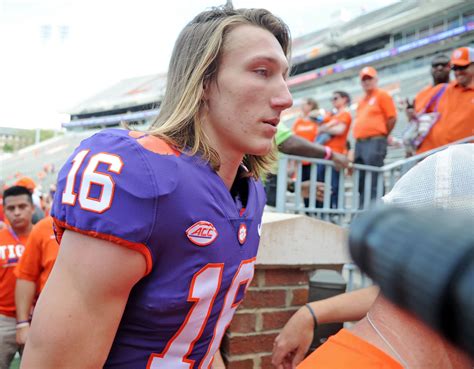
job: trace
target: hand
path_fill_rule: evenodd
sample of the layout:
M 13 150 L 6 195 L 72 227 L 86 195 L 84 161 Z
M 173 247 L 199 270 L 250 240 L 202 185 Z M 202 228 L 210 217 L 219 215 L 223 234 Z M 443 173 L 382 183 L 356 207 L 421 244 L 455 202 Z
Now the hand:
M 332 160 L 334 163 L 337 171 L 338 170 L 348 168 L 350 163 L 351 163 L 348 158 L 348 157 L 344 155 L 333 151 L 332 156 Z
M 307 308 L 303 306 L 293 315 L 283 328 L 281 332 L 275 339 L 272 355 L 272 363 L 276 369 L 294 369 L 304 358 L 312 342 L 314 333 L 314 320 Z
M 18 328 L 16 330 L 16 340 L 17 344 L 21 346 L 25 345 L 26 341 L 27 341 L 27 337 L 30 327 L 31 326 L 24 326 L 26 327 Z
M 321 202 L 325 201 L 324 200 L 324 187 L 325 187 L 323 182 L 316 182 L 316 199 Z M 310 181 L 303 181 L 301 185 L 301 193 L 302 197 L 307 198 L 309 198 L 310 188 Z

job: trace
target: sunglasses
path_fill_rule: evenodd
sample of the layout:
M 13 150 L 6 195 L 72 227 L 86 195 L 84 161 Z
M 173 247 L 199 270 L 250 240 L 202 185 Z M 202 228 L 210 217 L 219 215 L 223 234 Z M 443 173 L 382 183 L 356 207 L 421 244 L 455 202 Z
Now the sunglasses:
M 339 99 L 341 97 L 339 96 L 335 96 L 331 98 L 331 101 L 335 101 Z
M 432 66 L 432 68 L 436 68 L 440 67 L 444 68 L 450 65 L 448 64 L 450 63 L 433 63 Z
M 463 66 L 454 65 L 450 68 L 454 71 L 462 71 L 466 70 L 469 66 L 473 64 L 474 63 L 470 63 L 470 64 Z

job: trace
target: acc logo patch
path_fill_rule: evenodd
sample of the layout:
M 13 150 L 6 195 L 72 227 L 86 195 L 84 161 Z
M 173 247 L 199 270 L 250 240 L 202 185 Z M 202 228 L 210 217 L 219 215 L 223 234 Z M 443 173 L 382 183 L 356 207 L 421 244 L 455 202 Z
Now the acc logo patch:
M 212 223 L 205 221 L 198 221 L 186 230 L 186 234 L 189 240 L 193 243 L 198 246 L 206 246 L 210 244 L 217 238 L 218 234 L 217 230 Z
M 246 240 L 247 234 L 247 229 L 246 224 L 242 223 L 241 223 L 238 230 L 238 239 L 240 244 L 243 245 Z

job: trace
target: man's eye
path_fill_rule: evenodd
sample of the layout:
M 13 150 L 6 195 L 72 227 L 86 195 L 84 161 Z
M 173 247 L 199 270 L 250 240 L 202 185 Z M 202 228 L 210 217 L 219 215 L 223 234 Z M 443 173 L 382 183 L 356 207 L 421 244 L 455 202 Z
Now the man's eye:
M 263 68 L 258 68 L 260 69 L 256 69 L 255 72 L 256 73 L 263 76 L 268 76 L 268 70 Z

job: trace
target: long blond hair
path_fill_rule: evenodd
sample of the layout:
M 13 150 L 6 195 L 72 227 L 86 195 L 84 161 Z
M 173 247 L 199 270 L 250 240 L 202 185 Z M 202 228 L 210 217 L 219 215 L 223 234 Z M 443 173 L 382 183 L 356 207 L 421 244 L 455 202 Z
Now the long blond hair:
M 165 140 L 180 150 L 188 149 L 191 155 L 198 153 L 217 171 L 220 166 L 220 159 L 218 153 L 211 146 L 208 138 L 202 128 L 202 122 L 200 118 L 200 112 L 204 103 L 203 96 L 205 85 L 215 81 L 222 53 L 226 35 L 238 25 L 246 24 L 258 26 L 272 33 L 278 41 L 288 59 L 290 51 L 290 36 L 288 27 L 284 22 L 265 9 L 234 9 L 228 6 L 223 6 L 199 13 L 182 31 L 175 44 L 169 67 L 166 92 L 160 108 L 160 113 L 150 128 L 148 132 Z M 245 155 L 243 162 L 250 174 L 256 178 L 269 171 L 276 157 L 276 145 L 269 153 L 263 156 Z

